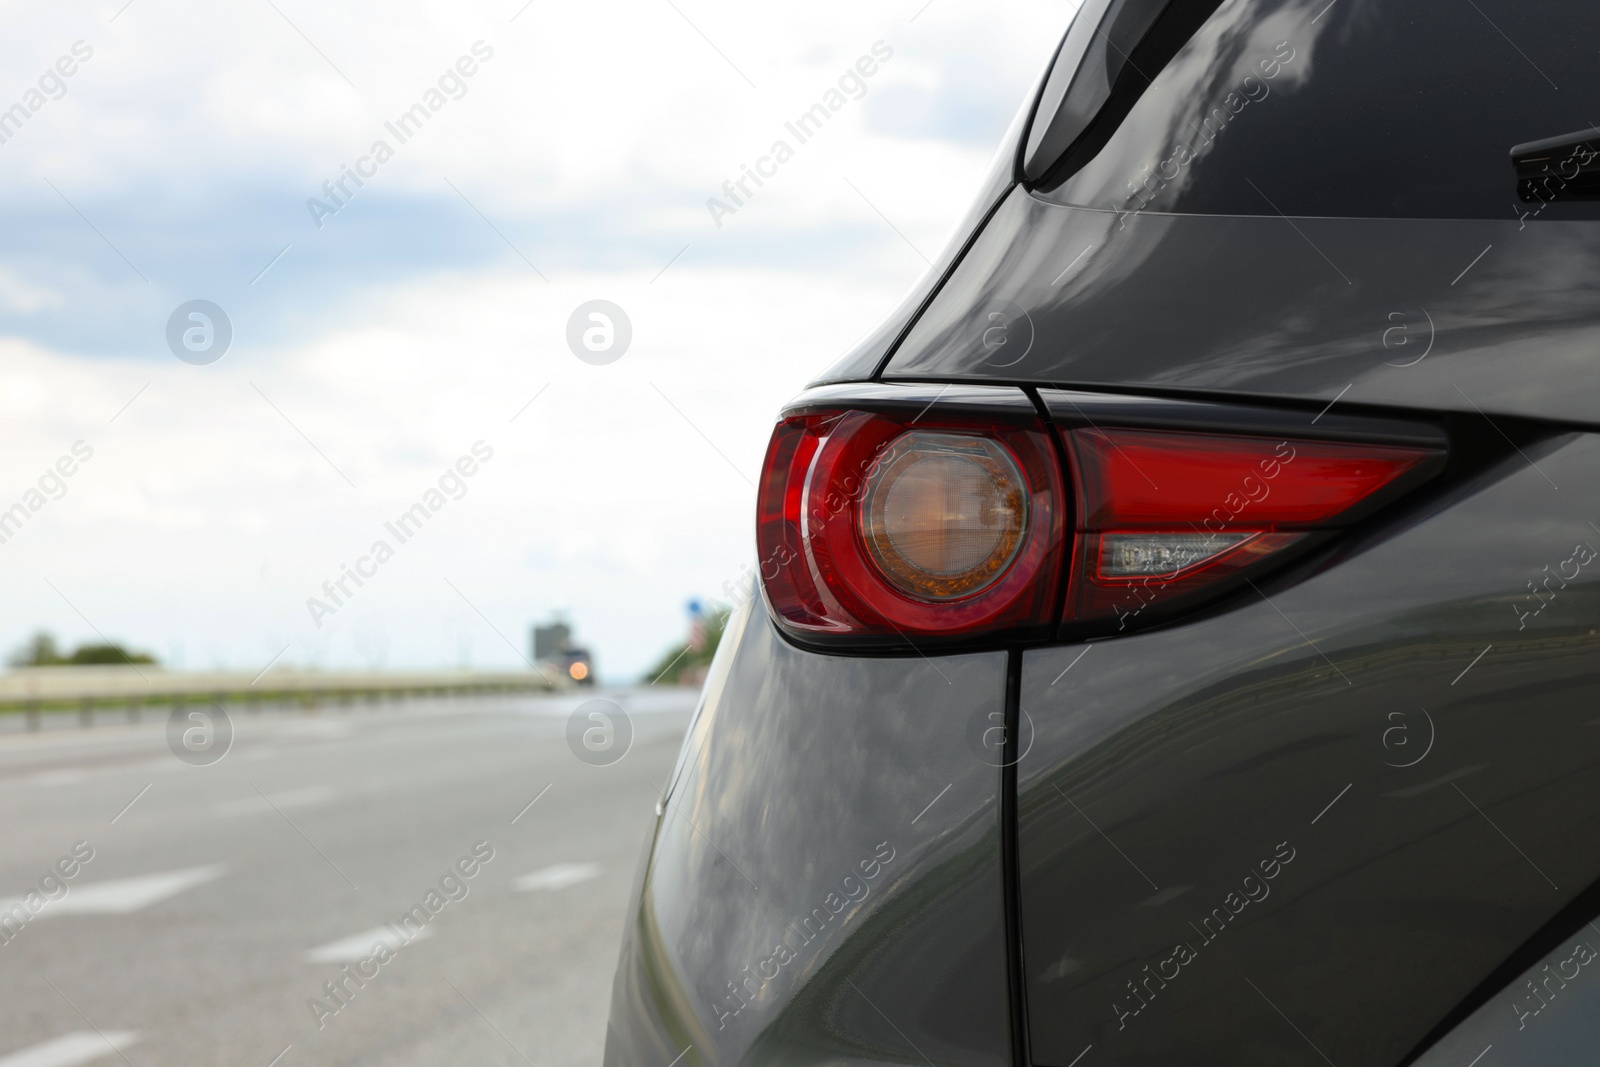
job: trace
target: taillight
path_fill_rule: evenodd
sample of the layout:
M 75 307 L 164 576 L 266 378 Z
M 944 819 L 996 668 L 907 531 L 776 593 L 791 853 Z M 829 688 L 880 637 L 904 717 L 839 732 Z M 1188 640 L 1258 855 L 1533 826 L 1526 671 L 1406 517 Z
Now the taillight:
M 817 638 L 883 638 L 883 645 L 965 640 L 975 635 L 1043 636 L 1051 623 L 1059 589 L 1063 535 L 1061 476 L 1047 432 L 1036 418 L 927 418 L 916 413 L 833 410 L 793 415 L 780 422 L 772 437 L 759 493 L 758 542 L 762 579 L 774 612 L 789 631 Z
M 1092 427 L 1067 430 L 1062 435 L 1077 474 L 1079 557 L 1074 568 L 1064 620 L 1070 626 L 1124 630 L 1135 621 L 1147 623 L 1219 592 L 1229 579 L 1241 579 L 1270 558 L 1327 537 L 1394 497 L 1388 490 L 1413 480 L 1406 475 L 1431 472 L 1436 450 L 1379 444 Z
M 1030 491 L 1016 462 L 1004 447 L 983 437 L 951 433 L 908 432 L 898 437 L 877 461 L 858 512 L 859 533 L 880 574 L 906 594 L 929 601 L 955 601 L 981 592 L 1004 577 L 1020 552 L 1030 521 Z
M 907 387 L 870 386 L 855 405 L 841 386 L 794 405 L 774 430 L 758 491 L 758 543 L 763 587 L 778 624 L 802 641 L 862 648 L 985 644 L 1116 633 L 1162 621 L 1242 587 L 1245 580 L 1325 541 L 1439 471 L 1444 454 L 1442 437 L 1420 436 L 1435 443 L 1399 443 L 1219 432 L 1203 423 L 1209 418 L 1261 419 L 1232 409 L 1176 404 L 1190 424 L 1174 430 L 1172 405 L 1144 415 L 1156 428 L 1095 423 L 1073 402 L 1077 414 L 1050 428 L 1021 392 L 963 386 L 949 400 Z

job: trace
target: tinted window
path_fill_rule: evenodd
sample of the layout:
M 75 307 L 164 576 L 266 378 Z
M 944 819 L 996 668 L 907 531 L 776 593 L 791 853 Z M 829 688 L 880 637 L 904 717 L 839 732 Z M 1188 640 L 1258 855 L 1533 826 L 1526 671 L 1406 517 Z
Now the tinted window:
M 1551 168 L 1542 186 L 1519 185 L 1510 150 L 1517 145 L 1591 131 L 1600 117 L 1600 5 L 1590 0 L 1333 0 L 1227 0 L 1154 78 L 1103 148 L 1073 174 L 1048 177 L 1050 200 L 1107 209 L 1209 214 L 1284 214 L 1309 216 L 1568 219 L 1600 217 L 1592 175 L 1600 169 L 1600 148 L 1577 146 L 1541 151 L 1534 169 Z

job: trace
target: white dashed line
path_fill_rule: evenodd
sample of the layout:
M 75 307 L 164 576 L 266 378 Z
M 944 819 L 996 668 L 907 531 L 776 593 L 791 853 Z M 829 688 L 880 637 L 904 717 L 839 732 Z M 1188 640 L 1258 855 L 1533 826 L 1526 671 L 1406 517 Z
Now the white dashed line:
M 423 925 L 407 941 L 393 926 L 385 925 L 334 941 L 309 951 L 306 958 L 309 962 L 321 963 L 358 961 L 373 955 L 377 945 L 381 943 L 392 952 L 396 952 L 406 944 L 433 936 L 433 927 Z
M 16 1052 L 0 1057 L 0 1067 L 72 1067 L 116 1054 L 121 1050 L 134 1044 L 138 1039 L 137 1031 L 107 1031 L 101 1034 L 90 1031 L 81 1031 L 64 1035 Z
M 518 890 L 528 891 L 557 890 L 595 878 L 601 873 L 600 865 L 593 863 L 570 863 L 554 865 L 517 878 L 513 882 L 513 887 Z
M 138 911 L 221 876 L 226 869 L 224 865 L 217 864 L 124 879 L 85 884 L 69 884 L 68 895 L 49 903 L 33 917 L 40 918 L 70 914 L 127 914 Z M 0 900 L 0 912 L 24 903 L 23 897 Z M 0 1059 L 0 1067 L 5 1067 L 5 1061 Z

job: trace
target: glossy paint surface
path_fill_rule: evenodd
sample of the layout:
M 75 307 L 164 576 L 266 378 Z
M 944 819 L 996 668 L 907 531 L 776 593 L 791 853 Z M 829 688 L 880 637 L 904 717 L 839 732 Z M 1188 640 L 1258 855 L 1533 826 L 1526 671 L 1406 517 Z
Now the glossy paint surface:
M 664 811 L 657 820 L 615 982 L 606 1061 L 609 1065 L 734 1064 L 940 1063 L 993 1067 L 1011 1062 L 999 820 L 1000 756 L 984 747 L 984 732 L 1002 720 L 1005 653 L 928 658 L 836 658 L 797 650 L 779 636 L 758 597 L 726 637 Z
M 1015 188 L 892 358 L 885 379 L 996 380 L 1331 401 L 1594 421 L 1600 386 L 1600 225 L 1584 222 L 1297 218 L 1127 214 L 1050 204 Z
M 1027 753 L 1018 766 L 1022 929 L 1033 1063 L 1053 1066 L 1151 1063 L 1242 1065 L 1331 1062 L 1343 1067 L 1397 1065 L 1495 969 L 1600 874 L 1600 557 L 1600 436 L 1569 434 L 1512 459 L 1411 521 L 1297 581 L 1264 586 L 1226 613 L 1132 637 L 1025 652 L 1021 696 Z

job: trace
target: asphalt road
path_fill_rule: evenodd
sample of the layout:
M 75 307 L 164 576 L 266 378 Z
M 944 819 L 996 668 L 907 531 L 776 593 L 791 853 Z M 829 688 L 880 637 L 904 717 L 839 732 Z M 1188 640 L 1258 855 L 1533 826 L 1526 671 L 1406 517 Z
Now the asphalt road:
M 0 1067 L 69 1067 L 73 1064 L 342 1065 L 594 1065 L 600 1061 L 611 980 L 631 881 L 658 794 L 671 770 L 697 694 L 671 690 L 449 700 L 306 712 L 233 713 L 234 739 L 227 755 L 209 766 L 190 766 L 169 751 L 165 721 L 69 729 L 0 737 L 0 901 L 22 901 L 61 860 L 74 875 L 33 900 L 37 913 L 0 930 Z M 624 758 L 603 767 L 580 759 L 567 740 L 568 717 L 583 700 L 608 697 L 627 711 L 635 736 Z M 413 918 L 407 942 L 394 929 L 415 904 L 427 921 Z M 327 995 L 323 983 L 344 980 L 343 1004 Z M 78 841 L 94 851 L 87 864 L 70 860 Z M 373 957 L 377 941 L 387 942 L 387 963 Z

